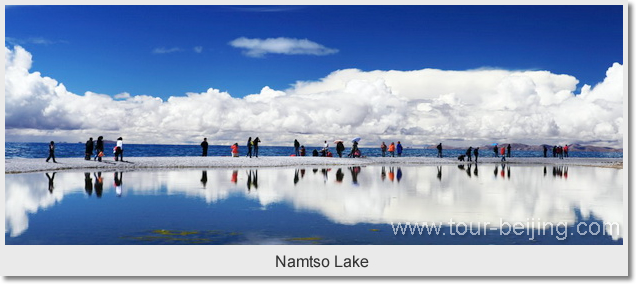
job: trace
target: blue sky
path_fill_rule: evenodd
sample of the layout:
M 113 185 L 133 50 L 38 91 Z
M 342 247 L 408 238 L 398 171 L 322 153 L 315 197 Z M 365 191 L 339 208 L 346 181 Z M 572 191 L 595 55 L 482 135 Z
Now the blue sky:
M 107 140 L 125 136 L 128 143 L 198 143 L 206 136 L 213 144 L 230 145 L 258 135 L 265 145 L 285 145 L 299 137 L 305 145 L 319 145 L 325 140 L 364 137 L 362 144 L 377 145 L 382 141 L 401 141 L 404 145 L 416 147 L 446 142 L 456 145 L 489 145 L 493 142 L 568 144 L 575 143 L 622 147 L 624 129 L 623 116 L 623 6 L 315 6 L 5 6 L 5 140 L 10 141 L 85 141 L 87 137 L 103 135 Z
M 278 90 L 288 89 L 296 81 L 317 80 L 338 69 L 357 68 L 364 71 L 381 70 L 417 70 L 427 68 L 447 70 L 463 70 L 479 68 L 500 68 L 508 70 L 542 70 L 575 76 L 583 84 L 595 85 L 604 79 L 607 68 L 615 62 L 623 64 L 622 6 L 13 6 L 5 8 L 5 45 L 12 46 L 17 43 L 33 55 L 33 71 L 38 71 L 63 83 L 69 91 L 80 95 L 87 91 L 111 95 L 127 92 L 133 95 L 147 95 L 159 97 L 182 96 L 187 92 L 203 92 L 209 88 L 215 88 L 237 97 L 258 93 L 265 85 Z M 229 42 L 242 37 L 253 39 L 280 38 L 305 39 L 338 52 L 322 55 L 266 54 L 259 58 L 246 56 L 243 49 L 231 46 Z M 157 53 L 161 49 L 174 52 Z

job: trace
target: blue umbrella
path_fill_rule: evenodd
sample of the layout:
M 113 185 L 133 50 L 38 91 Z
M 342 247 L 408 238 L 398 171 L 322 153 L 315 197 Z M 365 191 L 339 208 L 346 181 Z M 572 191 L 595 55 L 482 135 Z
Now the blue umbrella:
M 357 142 L 361 140 L 361 138 L 359 137 L 355 137 L 357 138 L 353 138 L 352 141 L 353 142 Z
M 492 146 L 497 146 L 499 144 L 497 143 L 492 143 Z

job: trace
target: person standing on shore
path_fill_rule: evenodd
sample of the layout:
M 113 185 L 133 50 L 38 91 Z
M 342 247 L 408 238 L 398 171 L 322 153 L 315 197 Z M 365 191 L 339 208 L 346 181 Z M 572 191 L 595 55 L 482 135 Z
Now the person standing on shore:
M 99 136 L 95 144 L 95 148 L 96 154 L 94 158 L 94 160 L 102 161 L 102 158 L 104 154 L 104 149 L 103 136 Z
M 474 151 L 473 149 L 475 158 L 475 162 L 476 164 L 478 159 L 479 153 L 479 147 L 475 148 Z M 477 167 L 475 170 L 475 174 L 477 171 Z
M 495 157 L 499 157 L 498 146 L 499 145 L 495 144 L 493 149 L 495 156 Z
M 255 157 L 258 157 L 258 151 L 259 143 L 261 142 L 259 138 L 260 137 L 257 137 L 253 140 L 254 152 Z
M 553 146 L 553 157 L 557 157 L 557 146 L 555 146 L 557 145 Z
M 563 149 L 564 157 L 568 157 L 569 156 L 568 152 L 569 150 L 569 146 L 566 144 Z
M 436 148 L 437 148 L 438 153 L 438 157 L 441 158 L 443 157 L 442 152 L 443 148 L 442 150 L 442 143 L 439 143 Z
M 345 149 L 344 145 L 342 141 L 338 141 L 336 144 L 336 148 L 338 156 L 341 158 L 342 158 L 342 153 L 343 153 Z M 357 142 L 354 142 L 354 145 L 357 145 Z
M 86 141 L 85 150 L 85 160 L 90 160 L 93 151 L 94 145 L 93 139 L 91 136 L 87 142 Z
M 202 156 L 207 156 L 208 152 L 208 145 L 207 138 L 204 138 L 200 145 L 201 145 L 202 149 Z
M 300 156 L 305 156 L 306 154 L 306 150 L 304 146 L 305 145 L 301 145 L 300 150 Z
M 294 140 L 295 156 L 300 156 L 300 154 L 299 150 L 300 144 L 297 139 Z
M 467 161 L 472 161 L 472 154 L 473 150 L 472 146 L 469 146 L 469 147 L 466 152 Z
M 381 148 L 380 146 L 382 153 L 382 157 L 385 157 L 386 156 L 387 146 L 384 141 L 383 143 L 382 141 Z
M 402 146 L 400 141 L 398 141 L 396 146 L 396 150 L 398 157 L 401 157 L 401 155 L 403 151 L 403 146 Z
M 391 142 L 391 143 L 388 148 L 389 155 L 392 157 L 395 157 L 395 153 L 394 155 L 395 150 L 395 146 L 394 142 Z
M 511 144 L 508 144 L 507 149 L 507 157 L 511 157 Z
M 232 156 L 233 157 L 239 157 L 239 147 L 238 143 L 236 143 L 231 146 L 232 152 L 231 150 Z
M 247 152 L 246 157 L 252 158 L 252 150 L 253 144 L 252 139 L 250 136 L 247 142 L 248 154 Z
M 52 159 L 54 163 L 57 163 L 55 159 L 55 146 L 54 141 L 51 141 L 49 145 L 49 155 L 47 159 L 46 158 L 46 162 L 49 162 L 50 159 Z
M 120 136 L 117 140 L 115 155 L 115 161 L 121 160 L 120 161 L 124 162 L 123 157 L 123 138 L 121 137 Z
M 548 149 L 547 150 L 547 145 L 543 145 L 543 152 L 544 158 L 547 157 L 547 153 Z
M 501 156 L 501 160 L 502 162 L 506 161 L 506 154 L 505 156 L 506 149 L 505 147 L 501 147 L 500 150 Z

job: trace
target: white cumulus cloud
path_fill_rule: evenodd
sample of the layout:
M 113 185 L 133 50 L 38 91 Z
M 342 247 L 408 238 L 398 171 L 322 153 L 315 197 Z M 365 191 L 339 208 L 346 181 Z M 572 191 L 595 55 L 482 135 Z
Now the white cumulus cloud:
M 382 141 L 399 141 L 408 146 L 420 146 L 449 141 L 456 145 L 481 145 L 492 142 L 559 143 L 593 142 L 597 144 L 622 147 L 623 131 L 623 65 L 616 63 L 607 69 L 605 80 L 594 86 L 583 86 L 579 94 L 575 93 L 578 80 L 572 76 L 541 71 L 477 70 L 453 71 L 430 69 L 407 71 L 363 71 L 355 69 L 338 70 L 317 81 L 297 82 L 288 90 L 275 90 L 266 86 L 258 93 L 238 99 L 213 87 L 202 93 L 190 93 L 165 99 L 125 93 L 110 95 L 90 92 L 80 95 L 69 92 L 62 83 L 31 70 L 32 54 L 17 45 L 14 49 L 5 48 L 5 138 L 9 141 L 83 141 L 90 136 L 103 135 L 106 139 L 124 136 L 129 143 L 195 143 L 205 136 L 214 144 L 229 144 L 245 140 L 249 136 L 259 136 L 265 145 L 285 145 L 297 138 L 307 145 L 318 145 L 326 139 L 345 139 L 356 136 L 364 137 L 363 144 L 374 145 Z
M 262 57 L 268 53 L 294 55 L 304 54 L 305 55 L 327 55 L 337 53 L 337 49 L 328 48 L 315 42 L 305 39 L 285 38 L 285 37 L 261 39 L 252 39 L 244 37 L 240 37 L 230 42 L 229 44 L 234 47 L 244 49 L 245 55 L 252 57 Z

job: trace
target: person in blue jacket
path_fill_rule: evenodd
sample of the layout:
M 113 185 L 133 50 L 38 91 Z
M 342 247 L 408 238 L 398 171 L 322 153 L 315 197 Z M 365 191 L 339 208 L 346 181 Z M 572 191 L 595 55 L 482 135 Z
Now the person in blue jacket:
M 401 141 L 398 141 L 396 146 L 396 150 L 398 157 L 401 157 L 401 155 L 403 151 L 403 147 L 400 142 Z

